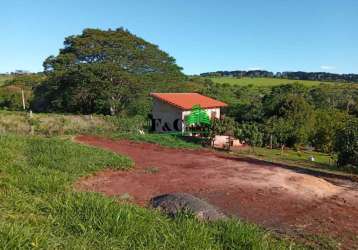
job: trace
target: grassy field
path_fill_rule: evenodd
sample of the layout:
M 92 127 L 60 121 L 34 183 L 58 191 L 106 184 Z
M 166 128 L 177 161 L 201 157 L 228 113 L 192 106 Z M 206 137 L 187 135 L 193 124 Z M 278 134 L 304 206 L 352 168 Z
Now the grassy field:
M 49 137 L 56 136 L 82 134 L 94 134 L 111 135 L 118 132 L 127 133 L 138 133 L 139 129 L 143 129 L 145 121 L 143 117 L 135 117 L 131 118 L 111 116 L 95 115 L 77 115 L 53 114 L 33 114 L 31 118 L 28 112 L 6 111 L 0 110 L 0 134 L 11 133 L 23 135 L 28 135 L 28 134 L 45 136 Z
M 258 87 L 271 87 L 285 84 L 300 83 L 308 87 L 317 86 L 321 84 L 336 84 L 338 83 L 326 82 L 315 81 L 303 80 L 291 80 L 287 79 L 267 78 L 244 78 L 224 77 L 210 77 L 210 78 L 213 82 L 222 84 L 226 83 L 232 85 L 248 86 L 251 85 Z
M 340 168 L 336 166 L 335 158 L 330 155 L 318 152 L 312 151 L 298 151 L 290 149 L 285 149 L 282 154 L 280 149 L 256 148 L 254 152 L 251 148 L 247 148 L 235 152 L 236 155 L 245 157 L 249 157 L 270 162 L 275 163 L 279 163 L 291 166 L 305 168 L 320 171 L 333 173 L 341 175 L 345 175 L 358 174 L 357 169 L 353 168 Z M 311 161 L 309 158 L 312 156 L 314 157 L 315 161 Z
M 239 151 L 239 154 L 248 155 L 254 155 L 258 157 L 262 157 L 271 161 L 290 161 L 291 163 L 295 163 L 302 164 L 306 166 L 329 166 L 335 164 L 330 155 L 313 151 L 298 151 L 290 149 L 285 149 L 282 154 L 280 149 L 256 148 L 254 149 L 246 148 Z M 308 160 L 312 155 L 315 159 L 315 162 Z
M 119 202 L 114 199 L 104 197 L 99 194 L 74 192 L 72 183 L 81 177 L 107 167 L 119 170 L 124 170 L 131 167 L 132 163 L 130 159 L 116 155 L 110 152 L 79 145 L 67 140 L 3 135 L 0 139 L 0 213 L 0 244 L 3 249 L 295 249 L 299 247 L 287 240 L 279 240 L 270 233 L 253 225 L 234 220 L 212 223 L 201 223 L 188 214 L 172 220 L 155 211 Z
M 32 118 L 30 118 L 28 113 L 24 112 L 8 111 L 0 111 L 0 134 L 6 134 L 8 133 L 22 135 L 26 135 L 30 134 L 48 137 L 73 135 L 82 134 L 95 134 L 113 138 L 114 139 L 126 139 L 135 141 L 139 141 L 158 144 L 166 147 L 195 149 L 201 147 L 198 144 L 187 142 L 180 136 L 161 134 L 147 134 L 143 135 L 139 134 L 139 129 L 143 129 L 141 123 L 144 123 L 142 118 L 135 117 L 131 118 L 126 118 L 107 116 L 96 116 L 49 114 L 33 114 Z
M 0 86 L 2 86 L 5 82 L 6 81 L 11 79 L 11 76 L 1 76 L 0 74 Z
M 31 118 L 27 112 L 5 111 L 0 111 L 0 134 L 13 133 L 24 135 L 33 134 L 33 135 L 54 136 L 87 133 L 112 132 L 116 130 L 115 124 L 106 120 L 106 117 L 102 116 L 67 115 L 53 114 L 34 114 Z

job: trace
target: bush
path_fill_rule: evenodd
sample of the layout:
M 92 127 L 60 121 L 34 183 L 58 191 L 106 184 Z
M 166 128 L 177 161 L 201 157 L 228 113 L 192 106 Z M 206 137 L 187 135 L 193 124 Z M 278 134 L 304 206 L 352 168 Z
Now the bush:
M 236 135 L 238 128 L 238 124 L 234 119 L 229 117 L 225 117 L 224 119 L 216 119 L 212 120 L 211 126 L 210 129 L 210 134 L 212 138 L 216 136 L 214 135 L 229 135 L 233 136 Z
M 343 112 L 336 110 L 319 110 L 315 112 L 315 126 L 312 134 L 310 137 L 310 141 L 313 147 L 318 151 L 328 153 L 332 153 L 335 141 L 336 133 L 338 129 L 342 128 L 344 122 L 347 118 L 347 114 Z
M 250 124 L 242 124 L 238 134 L 238 138 L 254 148 L 262 146 L 263 136 L 263 135 L 260 131 L 258 126 L 254 123 Z
M 335 149 L 338 155 L 338 159 L 337 163 L 339 166 L 352 165 L 358 167 L 358 118 L 350 118 L 345 124 L 342 128 L 337 131 L 335 146 Z

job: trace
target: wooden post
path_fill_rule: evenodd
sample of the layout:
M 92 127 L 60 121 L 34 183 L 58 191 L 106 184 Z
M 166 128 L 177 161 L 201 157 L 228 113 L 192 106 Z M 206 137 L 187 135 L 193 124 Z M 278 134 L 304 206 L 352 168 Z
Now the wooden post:
M 22 100 L 23 110 L 26 110 L 25 99 L 24 91 L 25 90 L 21 89 Z
M 228 151 L 230 151 L 231 147 L 231 137 L 229 134 L 228 139 Z

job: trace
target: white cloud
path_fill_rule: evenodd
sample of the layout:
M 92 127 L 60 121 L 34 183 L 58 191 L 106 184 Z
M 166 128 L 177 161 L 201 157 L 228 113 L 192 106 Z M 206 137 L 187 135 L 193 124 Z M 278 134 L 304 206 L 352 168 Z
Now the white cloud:
M 250 67 L 246 69 L 250 71 L 258 70 L 262 70 L 262 68 L 257 66 L 255 67 Z
M 335 66 L 327 65 L 322 65 L 319 67 L 323 70 L 332 70 L 336 68 Z

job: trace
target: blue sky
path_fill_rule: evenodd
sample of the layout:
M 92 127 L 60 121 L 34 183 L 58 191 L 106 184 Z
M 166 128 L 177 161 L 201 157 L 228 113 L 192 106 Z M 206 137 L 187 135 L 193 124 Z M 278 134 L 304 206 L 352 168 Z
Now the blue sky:
M 86 27 L 106 29 L 123 26 L 139 36 L 157 45 L 177 59 L 177 63 L 184 68 L 184 73 L 193 74 L 209 71 L 245 69 L 265 69 L 273 71 L 301 70 L 306 71 L 324 71 L 342 73 L 358 73 L 358 0 L 252 0 L 248 1 L 232 0 L 130 0 L 71 0 L 21 0 L 1 0 L 0 71 L 4 72 L 21 69 L 41 72 L 43 60 L 50 55 L 56 55 L 63 46 L 64 37 L 80 33 Z

